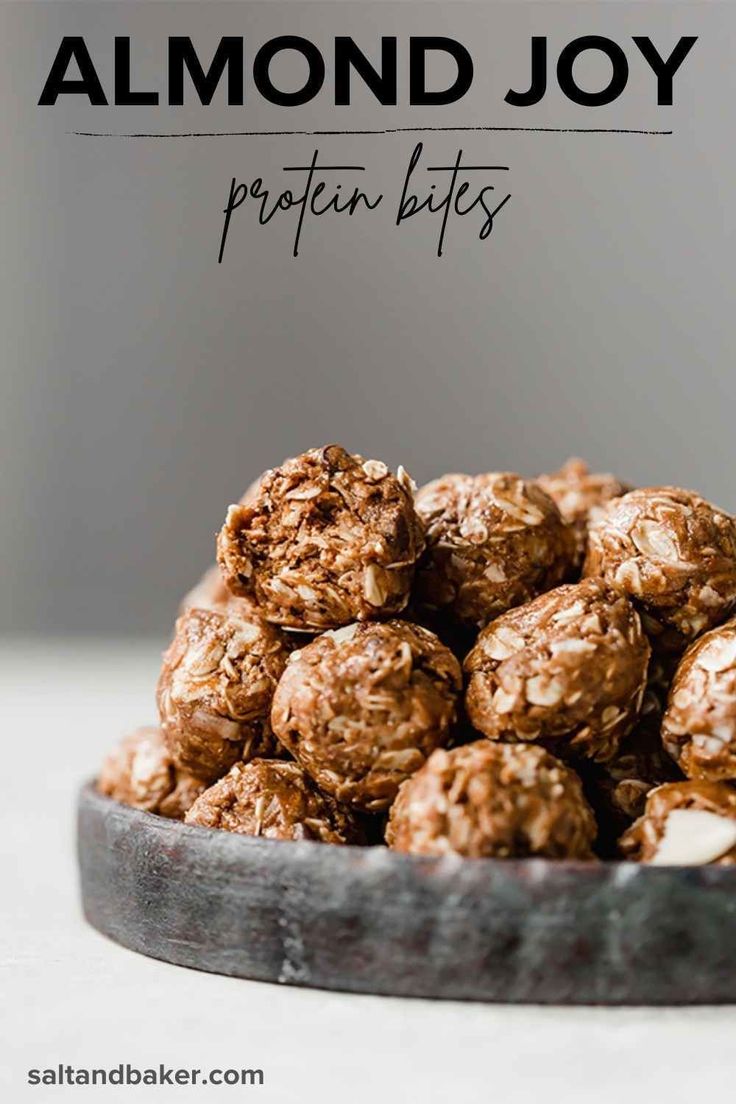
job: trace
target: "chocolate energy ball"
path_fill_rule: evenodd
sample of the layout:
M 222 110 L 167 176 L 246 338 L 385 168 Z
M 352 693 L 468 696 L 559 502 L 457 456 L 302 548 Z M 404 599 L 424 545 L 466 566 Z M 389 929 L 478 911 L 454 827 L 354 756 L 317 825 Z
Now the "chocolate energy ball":
M 564 523 L 555 504 L 537 484 L 510 473 L 492 473 L 473 476 L 458 474 L 446 475 L 423 487 L 416 496 L 416 509 L 425 526 L 427 551 L 417 570 L 417 601 L 428 609 L 448 612 L 461 622 L 482 627 L 493 618 L 562 582 L 572 571 L 575 552 L 575 538 L 572 529 Z
M 273 839 L 292 840 L 310 840 L 326 843 L 342 844 L 363 842 L 362 828 L 358 819 L 329 796 L 321 793 L 297 763 L 259 759 L 246 763 L 236 763 L 228 774 L 205 791 L 192 806 L 185 818 L 187 824 L 224 830 L 236 833 Z
M 597 578 L 563 586 L 501 616 L 483 630 L 464 664 L 469 679 L 465 705 L 472 725 L 491 739 L 509 742 L 541 742 L 564 754 L 604 761 L 615 754 L 622 738 L 634 726 L 644 693 L 650 649 L 634 607 L 624 595 Z
M 496 744 L 483 740 L 448 751 L 441 749 L 433 753 L 423 767 L 403 784 L 390 813 L 386 839 L 393 850 L 429 855 L 456 854 L 472 858 L 485 857 L 506 858 L 535 856 L 592 859 L 591 847 L 596 834 L 595 819 L 584 797 L 578 776 L 541 747 Z
M 705 634 L 688 648 L 674 677 L 663 722 L 662 733 L 665 748 L 690 779 L 736 781 L 736 618 Z
M 608 473 L 592 473 L 585 461 L 571 457 L 557 472 L 541 474 L 536 481 L 556 504 L 564 521 L 573 527 L 576 537 L 576 563 L 581 566 L 585 556 L 589 523 L 595 520 L 603 506 L 613 499 L 621 496 L 632 488 Z
M 275 686 L 286 664 L 288 650 L 280 631 L 251 611 L 229 608 L 220 610 L 191 609 L 178 619 L 173 640 L 165 654 L 157 689 L 157 700 L 161 723 L 168 746 L 177 765 L 206 782 L 212 782 L 232 766 L 235 761 L 273 754 L 277 751 L 268 720 Z
M 687 781 L 666 784 L 654 789 L 647 798 L 645 812 L 622 836 L 619 844 L 622 857 L 635 861 L 657 865 L 700 865 L 704 864 L 731 865 L 736 863 L 736 790 L 722 782 Z
M 697 636 L 724 620 L 736 604 L 736 520 L 692 492 L 672 487 L 656 487 L 634 490 L 604 506 L 595 523 L 591 526 L 584 575 L 601 576 L 627 593 L 642 611 L 644 626 L 656 648 L 677 653 Z
M 275 735 L 320 787 L 340 801 L 367 812 L 381 812 L 391 804 L 402 781 L 419 768 L 434 749 L 447 742 L 455 716 L 458 695 L 462 686 L 461 669 L 455 657 L 431 632 L 419 626 L 395 620 L 384 623 L 360 623 L 327 632 L 291 656 L 275 693 L 271 718 Z
M 423 538 L 413 503 L 413 484 L 402 468 L 396 478 L 382 462 L 348 454 L 341 446 L 333 445 L 306 453 L 265 474 L 253 499 L 231 507 L 218 538 L 218 558 L 227 586 L 235 593 L 255 599 L 268 620 L 292 629 L 322 630 L 372 618 L 391 616 L 406 607 Z
M 204 788 L 204 783 L 176 767 L 161 731 L 158 727 L 142 727 L 127 736 L 108 756 L 102 766 L 97 784 L 99 792 L 127 805 L 174 819 L 181 819 Z

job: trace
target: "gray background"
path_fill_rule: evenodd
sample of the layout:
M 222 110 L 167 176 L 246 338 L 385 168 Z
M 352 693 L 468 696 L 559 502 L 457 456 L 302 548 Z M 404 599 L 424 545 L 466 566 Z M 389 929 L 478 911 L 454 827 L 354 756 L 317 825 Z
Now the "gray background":
M 332 441 L 406 467 L 420 482 L 445 470 L 515 469 L 532 474 L 577 453 L 638 483 L 679 482 L 736 509 L 732 470 L 734 149 L 730 116 L 735 99 L 733 5 L 517 4 L 507 5 L 245 5 L 5 5 L 0 9 L 2 262 L 0 266 L 0 484 L 2 555 L 0 622 L 6 632 L 166 633 L 179 594 L 208 562 L 225 508 L 260 470 L 307 446 Z M 166 34 L 192 34 L 205 55 L 222 34 L 243 34 L 253 43 L 285 30 L 327 43 L 334 34 L 354 34 L 366 47 L 381 34 L 450 34 L 473 47 L 477 80 L 463 103 L 440 109 L 379 108 L 364 96 L 347 113 L 322 98 L 300 109 L 278 109 L 250 101 L 245 108 L 103 109 L 73 103 L 38 109 L 38 94 L 62 33 L 85 35 L 109 84 L 112 35 L 134 36 L 136 78 L 144 88 L 162 77 Z M 231 176 L 283 183 L 282 166 L 309 158 L 316 144 L 325 157 L 369 164 L 371 180 L 395 197 L 415 138 L 411 135 L 347 138 L 243 138 L 154 141 L 76 138 L 67 130 L 316 128 L 416 125 L 516 125 L 672 127 L 673 137 L 489 134 L 426 136 L 427 152 L 436 164 L 462 147 L 470 158 L 509 165 L 510 202 L 488 242 L 478 243 L 473 219 L 451 225 L 445 258 L 434 258 L 435 224 L 392 230 L 389 203 L 381 219 L 327 220 L 306 230 L 301 258 L 290 258 L 291 219 L 261 231 L 250 212 L 236 220 L 224 264 L 215 264 L 222 210 Z M 531 34 L 548 34 L 554 47 L 579 34 L 651 34 L 665 49 L 682 33 L 701 37 L 675 82 L 675 107 L 656 108 L 651 75 L 631 47 L 630 85 L 619 103 L 592 112 L 565 102 L 559 93 L 522 113 L 502 103 L 507 87 L 524 83 Z

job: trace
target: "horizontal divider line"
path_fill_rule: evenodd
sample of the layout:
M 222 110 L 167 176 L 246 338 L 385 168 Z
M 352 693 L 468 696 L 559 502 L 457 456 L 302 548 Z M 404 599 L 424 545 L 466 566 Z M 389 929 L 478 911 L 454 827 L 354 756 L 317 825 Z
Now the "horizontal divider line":
M 516 132 L 570 134 L 616 134 L 662 136 L 672 135 L 673 130 L 591 127 L 544 127 L 522 126 L 447 126 L 427 127 L 402 127 L 379 129 L 334 130 L 273 130 L 251 131 L 133 132 L 67 131 L 69 135 L 89 137 L 130 138 L 197 138 L 244 137 L 308 136 L 312 137 L 333 136 L 364 136 L 415 133 L 445 132 L 451 133 L 488 132 Z

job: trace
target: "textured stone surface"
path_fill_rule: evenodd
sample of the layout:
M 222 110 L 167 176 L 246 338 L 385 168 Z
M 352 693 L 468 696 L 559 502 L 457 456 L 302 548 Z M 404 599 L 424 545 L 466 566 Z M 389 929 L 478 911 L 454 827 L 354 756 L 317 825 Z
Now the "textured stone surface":
M 736 1001 L 736 943 L 731 936 L 736 918 L 736 870 L 724 868 L 649 868 L 633 864 L 439 859 L 395 854 L 381 848 L 329 847 L 319 843 L 267 841 L 187 826 L 113 803 L 87 786 L 81 793 L 79 808 L 79 852 L 84 910 L 90 923 L 121 944 L 152 957 L 211 972 L 299 985 L 362 992 L 509 1002 L 628 1004 L 722 1003 Z

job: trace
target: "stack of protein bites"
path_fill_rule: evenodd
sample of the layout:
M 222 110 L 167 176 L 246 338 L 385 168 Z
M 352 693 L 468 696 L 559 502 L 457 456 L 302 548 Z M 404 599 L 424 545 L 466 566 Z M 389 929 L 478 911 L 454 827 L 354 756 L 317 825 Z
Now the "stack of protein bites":
M 630 490 L 611 475 L 592 475 L 581 461 L 569 461 L 559 472 L 528 481 L 515 474 L 446 475 L 417 491 L 408 475 L 334 445 L 311 450 L 264 474 L 229 511 L 217 542 L 218 564 L 185 598 L 156 690 L 160 724 L 129 735 L 103 765 L 98 788 L 121 802 L 191 824 L 268 838 L 371 845 L 430 855 L 596 859 L 616 854 L 648 863 L 736 863 L 736 621 L 727 620 L 736 609 L 736 520 L 691 492 L 671 487 Z

